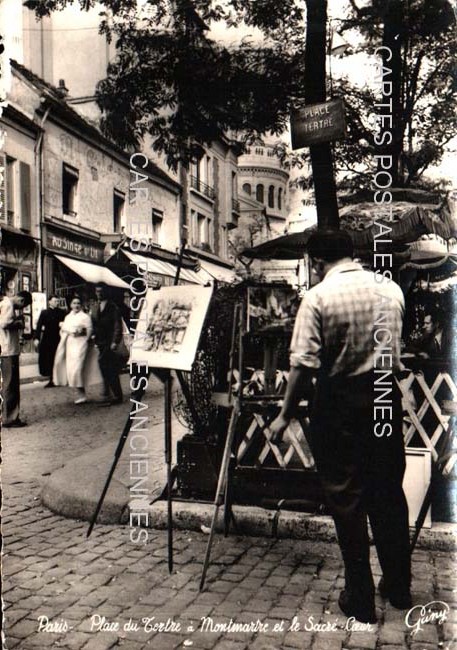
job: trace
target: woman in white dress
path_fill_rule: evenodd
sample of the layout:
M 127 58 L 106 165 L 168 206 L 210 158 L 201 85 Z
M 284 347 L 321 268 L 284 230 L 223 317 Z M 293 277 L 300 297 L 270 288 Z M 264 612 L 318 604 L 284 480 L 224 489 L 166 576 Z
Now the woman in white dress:
M 92 319 L 82 309 L 81 299 L 76 295 L 71 302 L 71 311 L 65 318 L 61 326 L 61 336 L 55 359 L 53 376 L 53 380 L 56 385 L 68 385 L 75 388 L 77 392 L 75 404 L 84 404 L 87 400 L 85 391 L 84 370 L 92 329 Z

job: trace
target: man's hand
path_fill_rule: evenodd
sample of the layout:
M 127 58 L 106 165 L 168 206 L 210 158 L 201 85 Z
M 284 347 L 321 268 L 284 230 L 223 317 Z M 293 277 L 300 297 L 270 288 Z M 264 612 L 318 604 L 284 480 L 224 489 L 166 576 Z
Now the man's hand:
M 39 349 L 39 345 L 40 343 L 39 339 L 34 339 L 34 344 L 35 350 L 38 350 Z
M 280 413 L 271 423 L 269 426 L 269 430 L 272 435 L 271 436 L 270 441 L 275 444 L 281 443 L 283 438 L 283 434 L 286 428 L 288 427 L 290 420 L 285 417 Z
M 116 343 L 112 343 L 110 347 L 111 351 L 115 351 L 117 348 L 118 347 Z

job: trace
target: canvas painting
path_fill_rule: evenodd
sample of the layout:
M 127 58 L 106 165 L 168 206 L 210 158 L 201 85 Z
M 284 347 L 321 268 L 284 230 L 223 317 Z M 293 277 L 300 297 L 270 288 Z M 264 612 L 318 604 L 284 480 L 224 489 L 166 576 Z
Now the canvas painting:
M 248 288 L 248 331 L 260 331 L 274 327 L 292 327 L 299 305 L 299 299 L 296 291 L 291 287 L 282 286 L 274 287 L 266 285 L 267 286 L 257 286 Z
M 163 287 L 159 290 L 149 290 L 141 311 L 137 328 L 131 350 L 131 362 L 147 362 L 149 367 L 178 369 L 190 371 L 197 350 L 198 344 L 212 293 L 212 287 L 186 286 Z

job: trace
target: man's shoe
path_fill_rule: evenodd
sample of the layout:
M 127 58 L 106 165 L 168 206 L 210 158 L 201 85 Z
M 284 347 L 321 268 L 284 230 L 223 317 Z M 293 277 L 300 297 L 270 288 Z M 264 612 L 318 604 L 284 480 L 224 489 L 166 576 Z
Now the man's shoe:
M 389 593 L 385 585 L 384 578 L 381 578 L 378 587 L 379 592 L 382 598 L 389 601 L 394 608 L 402 610 L 405 609 L 410 609 L 412 606 L 412 600 L 411 595 L 409 591 L 403 593 L 399 592 L 395 593 L 396 592 Z
M 113 398 L 111 401 L 111 405 L 115 405 L 123 403 L 123 397 L 116 397 L 118 398 Z
M 87 397 L 83 397 L 76 399 L 74 402 L 75 405 L 79 405 L 82 404 L 87 403 Z
M 55 385 L 53 381 L 51 380 L 46 384 L 45 384 L 44 388 L 48 388 L 55 387 Z
M 338 603 L 341 610 L 348 618 L 353 617 L 360 622 L 365 623 L 370 623 L 375 624 L 377 621 L 374 606 L 371 608 L 365 608 L 357 607 L 351 603 L 350 598 L 345 590 L 342 590 L 338 599 Z
M 18 419 L 12 422 L 8 423 L 4 423 L 3 422 L 2 427 L 9 428 L 17 428 L 24 427 L 28 426 L 28 423 L 18 418 Z

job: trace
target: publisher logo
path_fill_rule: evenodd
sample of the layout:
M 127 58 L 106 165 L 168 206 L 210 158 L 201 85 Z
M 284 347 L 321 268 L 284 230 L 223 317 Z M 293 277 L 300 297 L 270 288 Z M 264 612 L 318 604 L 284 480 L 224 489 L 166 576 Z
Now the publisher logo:
M 432 601 L 424 605 L 417 605 L 409 610 L 405 617 L 406 626 L 411 630 L 411 635 L 415 635 L 422 630 L 424 625 L 428 623 L 436 623 L 442 626 L 447 619 L 450 608 L 448 604 L 442 601 Z

